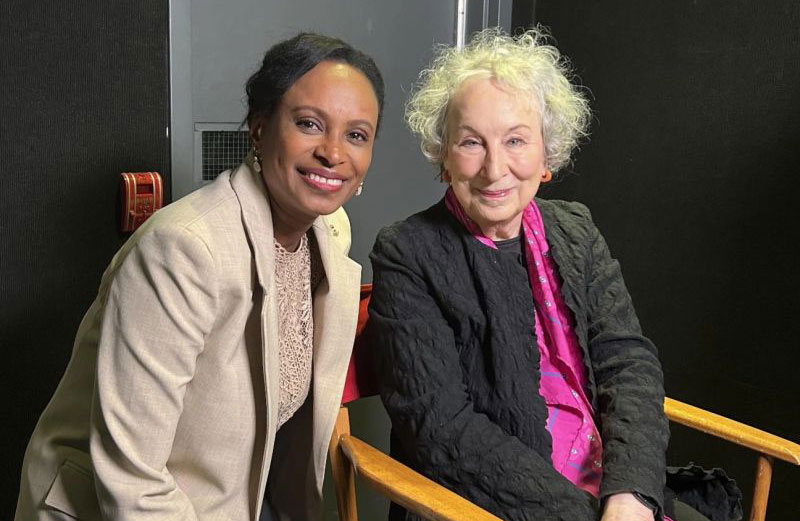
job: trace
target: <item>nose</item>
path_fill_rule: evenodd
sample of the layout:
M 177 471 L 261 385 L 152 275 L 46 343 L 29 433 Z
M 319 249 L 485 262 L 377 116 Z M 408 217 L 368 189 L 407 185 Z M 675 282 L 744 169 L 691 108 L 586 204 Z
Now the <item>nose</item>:
M 331 167 L 341 163 L 341 148 L 339 139 L 331 135 L 324 135 L 314 150 L 314 155 L 325 167 Z
M 483 170 L 483 174 L 487 181 L 492 182 L 499 180 L 506 174 L 507 168 L 507 159 L 501 147 L 495 146 L 487 146 L 484 158 Z

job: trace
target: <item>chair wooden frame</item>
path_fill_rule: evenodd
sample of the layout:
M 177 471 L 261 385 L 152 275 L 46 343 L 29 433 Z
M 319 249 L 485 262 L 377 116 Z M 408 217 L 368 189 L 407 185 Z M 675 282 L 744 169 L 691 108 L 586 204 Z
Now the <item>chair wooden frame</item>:
M 340 521 L 357 521 L 355 482 L 356 475 L 383 496 L 426 519 L 433 521 L 501 521 L 497 517 L 418 473 L 350 434 L 349 410 L 343 405 L 336 420 L 329 449 L 330 464 Z M 669 420 L 753 450 L 757 453 L 756 475 L 749 521 L 765 521 L 766 512 L 774 460 L 778 459 L 800 466 L 800 445 L 744 424 L 670 398 L 665 399 L 665 413 Z M 358 398 L 375 394 L 376 387 L 371 375 L 371 367 L 364 367 L 362 352 L 367 352 L 359 343 L 358 336 L 367 321 L 367 305 L 372 285 L 362 285 L 357 338 L 351 362 L 343 404 Z
M 800 445 L 761 430 L 722 416 L 667 397 L 665 401 L 665 412 L 668 419 L 675 422 L 750 449 L 757 452 L 756 469 L 752 503 L 748 521 L 765 521 L 773 467 L 775 458 L 800 466 Z

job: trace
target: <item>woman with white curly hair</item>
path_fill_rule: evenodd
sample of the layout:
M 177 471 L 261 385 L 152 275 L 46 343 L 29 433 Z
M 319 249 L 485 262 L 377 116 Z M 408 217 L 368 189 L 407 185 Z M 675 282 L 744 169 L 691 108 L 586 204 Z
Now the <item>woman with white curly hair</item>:
M 449 186 L 443 199 L 432 207 L 381 231 L 371 254 L 374 282 L 367 335 L 375 346 L 382 399 L 392 421 L 392 455 L 408 465 L 506 520 L 649 520 L 672 516 L 683 521 L 700 514 L 664 498 L 665 454 L 668 439 L 661 368 L 654 345 L 643 335 L 619 267 L 584 206 L 578 203 L 537 199 L 537 190 L 567 164 L 579 140 L 585 136 L 590 117 L 586 96 L 569 81 L 569 67 L 541 29 L 530 30 L 514 38 L 492 29 L 478 34 L 465 49 L 442 48 L 407 105 L 408 126 L 420 137 L 422 150 Z M 414 518 L 397 505 L 392 505 L 390 520 Z

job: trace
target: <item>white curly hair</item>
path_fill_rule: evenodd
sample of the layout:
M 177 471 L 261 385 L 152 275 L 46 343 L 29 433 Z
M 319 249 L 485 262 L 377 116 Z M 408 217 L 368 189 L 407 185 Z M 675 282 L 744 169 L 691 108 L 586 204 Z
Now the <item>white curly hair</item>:
M 446 140 L 446 122 L 449 103 L 464 82 L 472 78 L 490 78 L 520 93 L 533 102 L 540 115 L 547 167 L 553 174 L 569 163 L 572 152 L 577 146 L 580 139 L 586 136 L 591 114 L 588 101 L 581 89 L 570 82 L 572 72 L 568 60 L 552 45 L 548 44 L 550 37 L 545 29 L 537 26 L 517 36 L 509 36 L 496 27 L 477 32 L 464 49 L 445 46 L 439 47 L 429 69 L 422 70 L 415 90 L 406 105 L 406 120 L 411 131 L 419 137 L 421 150 L 427 158 L 441 169 L 443 158 L 443 147 Z

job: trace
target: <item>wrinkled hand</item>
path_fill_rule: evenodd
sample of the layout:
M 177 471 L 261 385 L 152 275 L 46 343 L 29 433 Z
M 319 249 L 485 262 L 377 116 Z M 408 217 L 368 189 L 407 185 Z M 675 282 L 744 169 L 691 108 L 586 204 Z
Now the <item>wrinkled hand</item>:
M 608 497 L 606 500 L 601 521 L 654 521 L 654 517 L 653 513 L 647 506 L 643 504 L 630 493 L 619 493 Z

